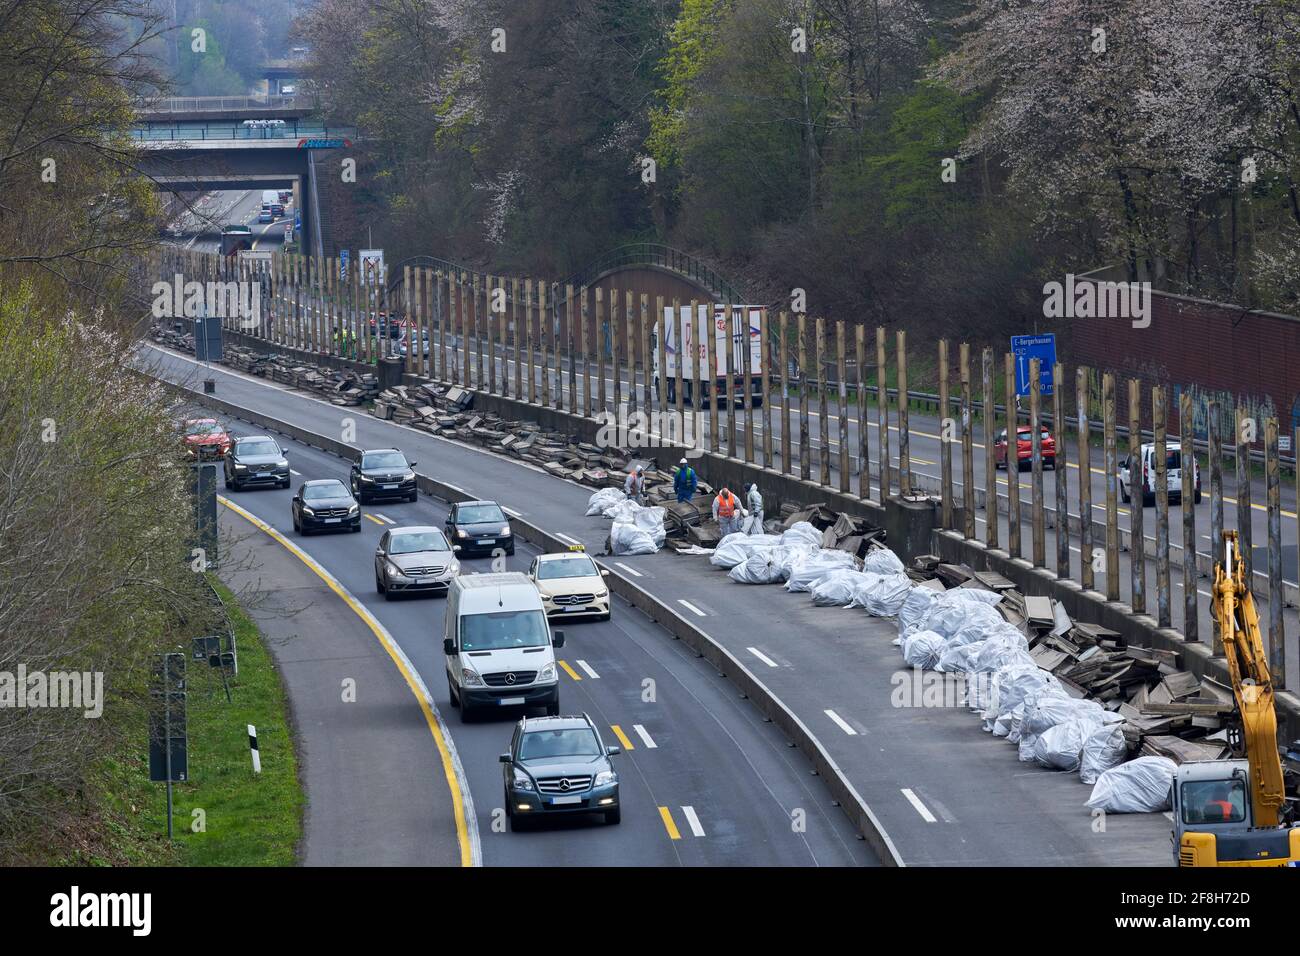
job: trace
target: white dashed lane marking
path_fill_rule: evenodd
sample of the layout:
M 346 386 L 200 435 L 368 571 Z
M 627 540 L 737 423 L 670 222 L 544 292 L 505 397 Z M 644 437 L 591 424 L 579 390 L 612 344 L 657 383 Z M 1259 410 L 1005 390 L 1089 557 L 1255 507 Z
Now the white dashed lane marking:
M 937 819 L 930 811 L 920 799 L 911 789 L 904 788 L 900 791 L 927 823 L 932 823 L 937 822 Z
M 747 647 L 747 650 L 768 666 L 774 668 L 779 666 L 777 663 L 754 647 Z
M 642 573 L 621 562 L 613 562 L 619 567 L 628 573 L 635 577 L 643 577 Z
M 643 725 L 635 724 L 633 728 L 648 749 L 657 749 L 657 745 L 647 731 Z
M 584 659 L 577 659 L 576 662 L 588 676 L 593 679 L 599 679 L 599 675 Z
M 698 616 L 702 617 L 707 616 L 705 612 L 701 610 L 697 607 L 684 599 L 679 599 L 678 602 Z
M 692 832 L 695 837 L 705 837 L 705 831 L 695 811 L 692 806 L 681 806 L 682 811 Z
M 858 732 L 833 710 L 827 709 L 823 711 L 828 717 L 848 735 L 857 735 Z

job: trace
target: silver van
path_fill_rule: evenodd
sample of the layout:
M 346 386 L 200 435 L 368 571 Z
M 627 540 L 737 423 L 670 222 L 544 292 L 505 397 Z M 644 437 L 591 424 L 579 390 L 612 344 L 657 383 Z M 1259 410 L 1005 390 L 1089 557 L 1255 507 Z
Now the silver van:
M 546 715 L 559 715 L 559 701 L 557 667 L 553 649 L 563 647 L 564 637 L 562 631 L 551 633 L 540 593 L 527 576 L 518 572 L 467 575 L 456 578 L 450 586 L 444 620 L 443 646 L 451 704 L 461 710 L 462 720 L 467 720 L 472 712 L 510 707 L 544 708 Z

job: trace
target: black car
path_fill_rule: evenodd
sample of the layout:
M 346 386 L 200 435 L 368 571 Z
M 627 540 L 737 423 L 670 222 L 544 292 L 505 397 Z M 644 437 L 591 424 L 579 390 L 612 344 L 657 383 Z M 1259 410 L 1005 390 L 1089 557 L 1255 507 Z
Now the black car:
M 513 534 L 506 516 L 498 504 L 491 501 L 469 501 L 453 504 L 445 524 L 448 539 L 460 546 L 462 556 L 491 554 L 500 549 L 508 555 L 514 555 L 515 549 Z
M 335 479 L 317 479 L 303 482 L 293 497 L 291 506 L 294 530 L 305 535 L 317 530 L 348 530 L 352 532 L 360 532 L 361 509 L 341 480 Z
M 267 435 L 236 437 L 224 458 L 224 483 L 227 490 L 240 491 L 247 487 L 265 487 L 288 488 L 290 484 L 290 468 L 285 449 Z
M 363 450 L 358 459 L 352 463 L 349 479 L 351 489 L 358 502 L 364 504 L 374 500 L 397 499 L 413 502 L 418 498 L 414 468 L 416 462 L 408 462 L 401 451 L 392 448 L 386 449 Z
M 522 719 L 515 728 L 509 752 L 499 756 L 503 767 L 505 805 L 512 829 L 519 829 L 525 820 L 554 815 L 580 813 L 602 813 L 607 824 L 618 824 L 621 817 L 618 778 L 608 757 L 619 753 L 619 748 L 605 746 L 594 722 L 585 714 L 577 716 Z

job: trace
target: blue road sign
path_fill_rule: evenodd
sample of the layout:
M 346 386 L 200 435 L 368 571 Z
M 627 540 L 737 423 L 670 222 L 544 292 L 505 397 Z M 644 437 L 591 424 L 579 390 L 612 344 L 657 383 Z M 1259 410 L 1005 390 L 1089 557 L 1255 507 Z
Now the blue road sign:
M 1030 360 L 1037 357 L 1040 361 L 1040 394 L 1050 396 L 1053 392 L 1053 371 L 1056 360 L 1056 343 L 1054 333 L 1037 335 L 1020 335 L 1011 337 L 1011 349 L 1015 359 L 1016 393 L 1020 396 L 1028 396 L 1030 391 Z
M 346 281 L 348 275 L 349 257 L 349 250 L 343 248 L 339 253 L 339 258 L 340 264 L 339 268 L 340 272 L 340 279 Z

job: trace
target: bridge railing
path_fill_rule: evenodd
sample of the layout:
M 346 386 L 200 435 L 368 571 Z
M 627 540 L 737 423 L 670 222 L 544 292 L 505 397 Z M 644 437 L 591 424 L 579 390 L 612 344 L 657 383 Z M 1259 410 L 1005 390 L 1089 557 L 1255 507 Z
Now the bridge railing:
M 292 94 L 258 96 L 221 96 L 167 97 L 141 103 L 140 111 L 144 113 L 168 113 L 213 111 L 310 109 L 313 105 L 309 97 Z
M 698 283 L 723 302 L 745 302 L 740 288 L 726 280 L 700 258 L 661 243 L 649 242 L 636 242 L 617 247 L 566 281 L 577 287 L 591 284 L 599 276 L 617 268 L 641 266 L 658 267 L 677 274 Z
M 209 125 L 199 128 L 132 129 L 131 134 L 133 139 L 140 142 L 182 142 L 198 140 L 226 141 L 231 140 L 295 140 L 304 138 L 315 139 L 354 139 L 357 133 L 353 128 L 332 128 L 315 125 L 299 125 L 280 127 L 252 128 L 240 126 L 215 126 Z

